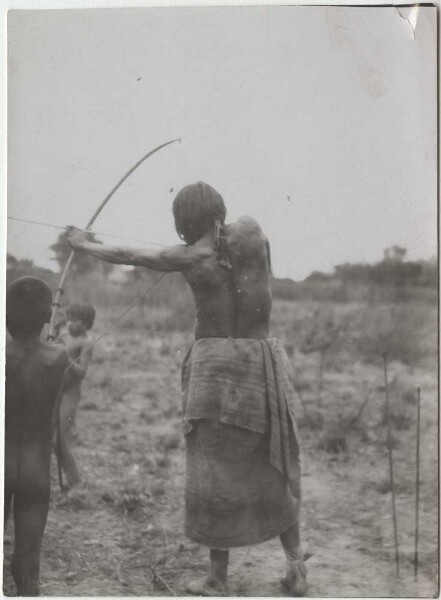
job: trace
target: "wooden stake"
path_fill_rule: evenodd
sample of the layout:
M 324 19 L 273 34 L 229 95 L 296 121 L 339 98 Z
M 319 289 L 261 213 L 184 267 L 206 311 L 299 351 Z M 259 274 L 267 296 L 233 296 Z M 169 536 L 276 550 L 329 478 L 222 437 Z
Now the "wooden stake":
M 345 431 L 349 431 L 349 430 L 357 421 L 361 416 L 370 398 L 369 394 L 367 394 L 364 400 L 359 409 L 352 419 L 351 418 L 345 427 Z
M 322 398 L 323 378 L 325 359 L 325 349 L 321 347 L 320 352 L 319 368 L 318 373 L 318 402 L 321 406 Z
M 147 568 L 151 571 L 153 578 L 153 584 L 158 582 L 170 592 L 173 596 L 177 596 L 176 592 L 172 589 L 162 577 L 155 570 L 150 564 L 135 564 L 137 565 L 132 565 L 125 568 L 130 569 Z
M 416 443 L 416 490 L 415 513 L 415 541 L 414 564 L 414 575 L 415 581 L 417 581 L 418 573 L 418 552 L 419 530 L 419 499 L 420 477 L 420 389 L 418 386 L 417 391 L 417 420 Z
M 392 507 L 394 531 L 395 551 L 396 575 L 398 579 L 399 576 L 399 553 L 398 540 L 397 521 L 395 497 L 395 490 L 393 472 L 393 465 L 392 442 L 390 417 L 387 368 L 387 353 L 383 353 L 385 387 L 386 409 L 387 425 L 387 436 L 389 460 L 389 467 L 392 502 Z
M 162 586 L 166 588 L 173 596 L 178 596 L 175 592 L 159 574 L 150 566 L 149 567 L 153 576 L 153 583 L 159 582 Z

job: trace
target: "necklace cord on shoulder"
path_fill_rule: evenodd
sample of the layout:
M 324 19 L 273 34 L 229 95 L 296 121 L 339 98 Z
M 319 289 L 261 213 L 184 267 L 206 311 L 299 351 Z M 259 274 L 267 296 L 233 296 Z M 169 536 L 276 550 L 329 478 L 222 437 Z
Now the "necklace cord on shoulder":
M 214 247 L 217 252 L 217 259 L 220 264 L 224 267 L 230 270 L 232 266 L 229 260 L 227 249 L 226 237 L 224 234 L 224 224 L 217 219 L 214 224 Z

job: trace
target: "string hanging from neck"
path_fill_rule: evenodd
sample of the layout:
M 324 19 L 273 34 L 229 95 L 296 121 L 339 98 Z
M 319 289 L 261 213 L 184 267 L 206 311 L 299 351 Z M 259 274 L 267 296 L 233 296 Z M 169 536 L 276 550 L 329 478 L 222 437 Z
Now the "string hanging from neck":
M 217 253 L 217 259 L 220 265 L 228 269 L 232 269 L 232 266 L 229 260 L 227 249 L 226 237 L 224 233 L 224 225 L 217 219 L 214 224 L 214 247 Z

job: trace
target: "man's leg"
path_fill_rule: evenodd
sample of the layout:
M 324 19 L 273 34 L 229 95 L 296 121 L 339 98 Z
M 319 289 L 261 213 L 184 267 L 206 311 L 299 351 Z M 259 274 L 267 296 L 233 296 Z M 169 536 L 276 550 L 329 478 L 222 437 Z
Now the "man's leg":
M 295 596 L 303 596 L 306 592 L 307 588 L 306 577 L 306 569 L 303 560 L 300 542 L 299 526 L 298 522 L 288 530 L 279 536 L 287 559 L 287 573 L 286 577 L 283 581 L 284 585 L 288 588 L 289 593 Z
M 197 596 L 229 596 L 227 576 L 229 552 L 226 550 L 220 550 L 210 549 L 210 572 L 207 578 L 190 582 L 187 586 L 186 591 L 191 594 Z

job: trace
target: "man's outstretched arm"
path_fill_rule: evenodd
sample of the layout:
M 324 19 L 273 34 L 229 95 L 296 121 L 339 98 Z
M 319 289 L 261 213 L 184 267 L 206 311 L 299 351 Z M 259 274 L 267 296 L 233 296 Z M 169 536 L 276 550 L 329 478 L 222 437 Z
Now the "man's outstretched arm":
M 68 239 L 69 244 L 75 251 L 84 253 L 109 263 L 116 264 L 121 264 L 144 267 L 160 271 L 184 271 L 194 266 L 196 262 L 200 257 L 194 248 L 183 245 L 179 245 L 161 248 L 160 250 L 139 249 L 127 247 L 106 245 L 88 241 L 88 235 L 82 231 L 72 227 L 69 234 Z

